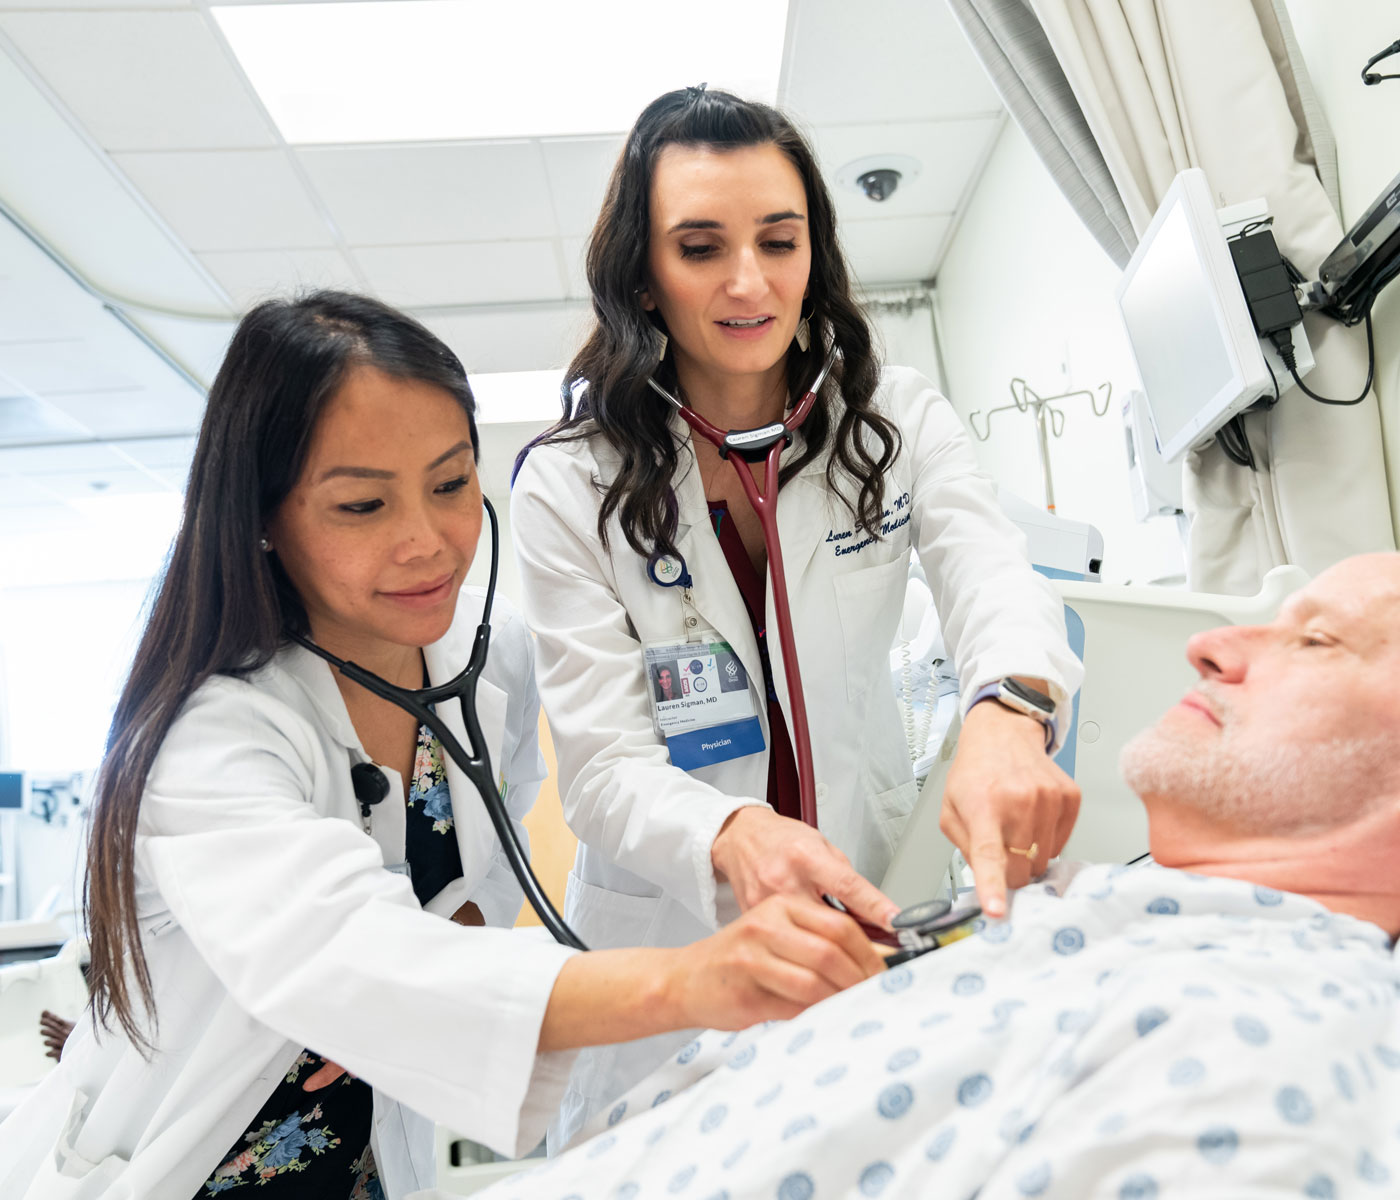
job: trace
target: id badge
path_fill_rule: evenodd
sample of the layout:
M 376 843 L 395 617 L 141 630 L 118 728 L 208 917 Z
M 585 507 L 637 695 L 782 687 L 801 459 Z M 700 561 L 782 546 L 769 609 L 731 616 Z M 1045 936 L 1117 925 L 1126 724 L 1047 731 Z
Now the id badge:
M 656 727 L 666 740 L 672 763 L 686 771 L 763 751 L 765 744 L 746 670 L 728 643 L 708 635 L 696 641 L 677 641 L 647 645 L 643 654 Z

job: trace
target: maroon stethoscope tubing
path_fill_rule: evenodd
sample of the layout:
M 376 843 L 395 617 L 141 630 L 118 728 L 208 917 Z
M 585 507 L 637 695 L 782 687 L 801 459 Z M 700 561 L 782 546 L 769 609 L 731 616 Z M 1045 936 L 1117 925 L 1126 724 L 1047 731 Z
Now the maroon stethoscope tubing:
M 782 450 L 791 442 L 793 431 L 800 427 L 814 405 L 818 392 L 835 361 L 833 348 L 813 383 L 781 423 L 776 422 L 758 429 L 723 431 L 682 403 L 653 380 L 648 383 L 678 410 L 679 414 L 693 430 L 714 444 L 735 469 L 742 487 L 760 523 L 766 551 L 785 677 L 788 689 L 793 743 L 799 783 L 799 812 L 803 822 L 817 829 L 817 817 L 813 761 L 805 698 L 795 642 L 776 514 L 779 488 L 779 462 Z M 765 463 L 763 493 L 759 492 L 748 463 Z

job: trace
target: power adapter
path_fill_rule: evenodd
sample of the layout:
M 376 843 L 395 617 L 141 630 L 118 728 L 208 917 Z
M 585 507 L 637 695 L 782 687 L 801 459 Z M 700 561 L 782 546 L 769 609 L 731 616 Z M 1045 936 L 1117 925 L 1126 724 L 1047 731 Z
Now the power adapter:
M 1288 329 L 1302 321 L 1302 314 L 1294 289 L 1293 282 L 1272 232 L 1266 228 L 1229 240 L 1232 258 L 1256 331 L 1261 338 L 1279 331 Z

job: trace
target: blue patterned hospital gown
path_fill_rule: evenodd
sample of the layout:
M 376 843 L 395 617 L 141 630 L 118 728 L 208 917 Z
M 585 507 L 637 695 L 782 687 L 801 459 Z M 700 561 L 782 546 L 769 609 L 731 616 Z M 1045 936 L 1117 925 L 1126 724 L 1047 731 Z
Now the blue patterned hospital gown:
M 1114 1200 L 1400 1197 L 1400 965 L 1384 932 L 1293 894 L 1154 867 L 1059 867 L 1045 880 L 1016 894 L 1010 919 L 820 1004 L 797 1019 L 741 1034 L 705 1033 L 613 1108 L 595 1137 L 534 1171 L 505 1181 L 485 1194 L 497 1200 L 623 1200 L 637 1198 L 816 1200 L 838 1197 Z

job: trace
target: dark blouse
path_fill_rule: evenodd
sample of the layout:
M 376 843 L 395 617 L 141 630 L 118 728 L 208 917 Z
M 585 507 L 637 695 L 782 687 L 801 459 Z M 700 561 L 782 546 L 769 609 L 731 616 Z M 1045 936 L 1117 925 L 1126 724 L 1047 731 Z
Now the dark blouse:
M 800 794 L 795 757 L 785 717 L 777 696 L 766 638 L 766 584 L 755 570 L 733 521 L 725 519 L 730 515 L 725 501 L 710 501 L 709 508 L 713 528 L 748 612 L 759 651 L 768 708 L 770 747 L 766 802 L 781 815 L 800 820 Z

